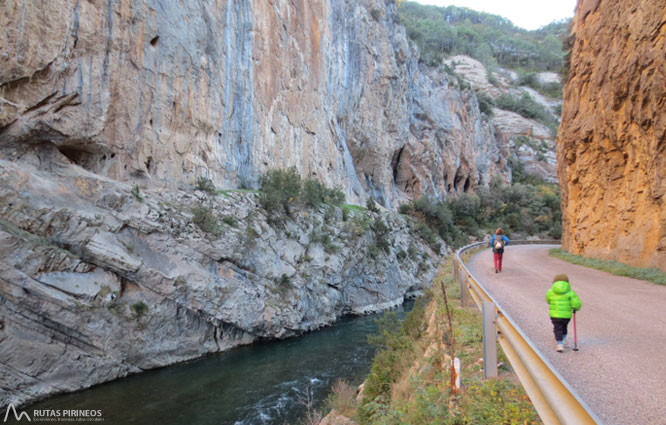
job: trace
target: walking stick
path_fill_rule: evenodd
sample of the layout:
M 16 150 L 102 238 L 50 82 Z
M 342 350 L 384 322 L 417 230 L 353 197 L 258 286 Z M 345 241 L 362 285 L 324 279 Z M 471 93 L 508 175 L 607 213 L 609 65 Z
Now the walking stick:
M 576 318 L 576 313 L 574 310 L 573 315 L 573 319 L 574 337 L 574 346 L 573 351 L 579 351 L 578 347 L 577 346 L 577 337 Z

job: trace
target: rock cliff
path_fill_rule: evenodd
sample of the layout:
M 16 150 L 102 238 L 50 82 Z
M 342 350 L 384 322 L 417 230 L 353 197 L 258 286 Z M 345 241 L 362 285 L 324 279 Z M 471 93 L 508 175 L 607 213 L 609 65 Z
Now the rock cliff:
M 296 166 L 301 173 L 341 187 L 351 201 L 361 202 L 371 195 L 390 209 L 403 199 L 428 194 L 440 198 L 486 184 L 494 174 L 508 176 L 506 144 L 482 115 L 472 90 L 461 90 L 451 77 L 421 66 L 397 20 L 393 1 L 274 0 L 202 1 L 145 0 L 44 2 L 7 0 L 0 5 L 0 198 L 0 406 L 13 402 L 23 403 L 55 392 L 75 390 L 142 370 L 186 360 L 264 338 L 285 337 L 321 326 L 343 315 L 383 309 L 401 302 L 405 295 L 430 284 L 438 255 L 409 234 L 407 223 L 396 215 L 352 212 L 345 222 L 341 209 L 300 212 L 281 227 L 272 226 L 252 195 L 228 191 L 215 197 L 192 189 L 197 178 L 205 176 L 222 188 L 256 187 L 259 175 L 269 169 Z M 220 235 L 206 234 L 193 224 L 192 207 L 200 204 L 225 221 Z M 369 223 L 386 219 L 392 229 L 388 251 L 369 256 L 375 240 Z
M 336 1 L 204 1 L 180 2 L 164 0 L 90 2 L 86 1 L 46 2 L 8 0 L 2 5 L 0 44 L 0 143 L 5 156 L 22 157 L 27 145 L 50 144 L 86 170 L 117 180 L 172 187 L 206 176 L 220 187 L 254 187 L 260 174 L 270 168 L 296 166 L 303 175 L 316 175 L 330 185 L 342 185 L 349 199 L 362 201 L 370 194 L 387 207 L 397 207 L 397 200 L 428 194 L 440 197 L 487 183 L 493 174 L 507 174 L 506 157 L 479 112 L 473 94 L 453 88 L 445 76 L 420 69 L 390 0 Z
M 666 7 L 663 2 L 606 0 L 579 0 L 572 30 L 573 44 L 568 82 L 565 87 L 562 123 L 558 139 L 558 171 L 563 197 L 563 247 L 573 253 L 618 260 L 640 266 L 666 268 L 666 116 L 664 110 L 666 95 L 666 73 L 664 57 L 666 53 Z
M 496 137 L 507 153 L 521 163 L 527 173 L 544 179 L 553 183 L 557 181 L 555 145 L 555 132 L 536 120 L 523 117 L 517 113 L 493 106 L 490 111 L 492 115 L 485 119 L 493 129 Z M 539 104 L 543 106 L 554 121 L 559 119 L 558 109 L 561 105 L 561 101 L 548 99 L 532 88 L 518 85 L 518 75 L 513 71 L 501 67 L 491 71 L 480 62 L 470 57 L 462 55 L 457 55 L 445 60 L 445 64 L 451 68 L 460 77 L 469 83 L 476 92 L 487 95 L 491 99 L 496 99 L 503 96 L 519 97 L 526 93 Z M 549 72 L 535 74 L 540 84 L 560 83 L 559 75 Z
M 41 152 L 40 169 L 48 163 L 49 173 L 28 165 L 0 160 L 0 377 L 0 407 L 12 402 L 21 403 L 56 392 L 75 390 L 139 371 L 190 359 L 261 339 L 282 338 L 318 328 L 348 314 L 361 314 L 400 305 L 406 297 L 430 285 L 439 257 L 417 239 L 411 238 L 409 224 L 396 215 L 358 210 L 344 211 L 338 207 L 297 209 L 283 224 L 271 223 L 252 193 L 224 192 L 216 196 L 202 191 L 142 190 L 88 172 L 58 156 Z M 219 227 L 204 233 L 196 224 L 196 206 L 217 219 Z M 385 236 L 388 247 L 377 249 L 376 221 L 386 222 L 392 233 Z

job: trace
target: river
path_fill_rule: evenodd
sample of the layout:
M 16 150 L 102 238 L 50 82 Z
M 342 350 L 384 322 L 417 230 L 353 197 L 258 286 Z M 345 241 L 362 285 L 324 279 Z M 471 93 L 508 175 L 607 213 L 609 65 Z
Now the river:
M 97 424 L 191 425 L 297 425 L 306 413 L 306 393 L 310 391 L 315 407 L 321 407 L 333 383 L 339 378 L 358 386 L 368 374 L 376 348 L 366 342 L 368 336 L 377 332 L 376 320 L 382 315 L 376 314 L 354 318 L 345 318 L 324 329 L 291 339 L 254 344 L 194 361 L 145 372 L 73 393 L 55 396 L 24 409 L 32 418 L 35 409 L 44 410 L 86 409 L 101 410 L 104 421 Z M 400 317 L 412 306 L 411 302 L 399 309 Z

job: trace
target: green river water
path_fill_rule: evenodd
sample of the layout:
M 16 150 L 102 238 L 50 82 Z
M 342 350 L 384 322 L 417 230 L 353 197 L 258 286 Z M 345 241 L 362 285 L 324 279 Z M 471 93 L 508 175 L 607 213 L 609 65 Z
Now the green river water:
M 343 379 L 354 385 L 360 384 L 368 373 L 376 348 L 367 343 L 367 337 L 377 332 L 376 320 L 380 314 L 354 318 L 345 318 L 324 329 L 292 339 L 255 344 L 198 360 L 142 373 L 74 393 L 56 396 L 23 409 L 34 419 L 34 409 L 88 409 L 101 410 L 103 421 L 96 424 L 187 425 L 298 425 L 306 411 L 304 402 L 308 389 L 317 407 L 321 406 L 335 380 Z M 399 309 L 400 317 L 413 303 L 408 303 Z M 53 423 L 69 423 L 61 420 Z

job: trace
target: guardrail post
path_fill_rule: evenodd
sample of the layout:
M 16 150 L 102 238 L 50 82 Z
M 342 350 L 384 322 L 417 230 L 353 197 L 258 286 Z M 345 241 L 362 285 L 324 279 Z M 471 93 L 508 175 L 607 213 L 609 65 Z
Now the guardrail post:
M 462 271 L 463 270 L 458 269 L 458 279 L 460 283 L 460 303 L 463 307 L 467 307 L 469 304 L 469 290 L 467 287 L 467 278 L 468 280 L 467 274 Z
M 462 307 L 465 307 L 469 305 L 469 295 L 470 297 L 469 291 L 467 287 L 467 275 L 459 269 L 460 298 Z
M 484 359 L 484 378 L 496 377 L 498 375 L 497 362 L 497 349 L 496 344 L 497 340 L 496 319 L 496 312 L 494 304 L 491 302 L 484 300 L 482 305 L 483 327 Z
M 458 261 L 454 259 L 453 262 L 453 272 L 454 280 L 457 280 L 459 276 L 459 265 Z

